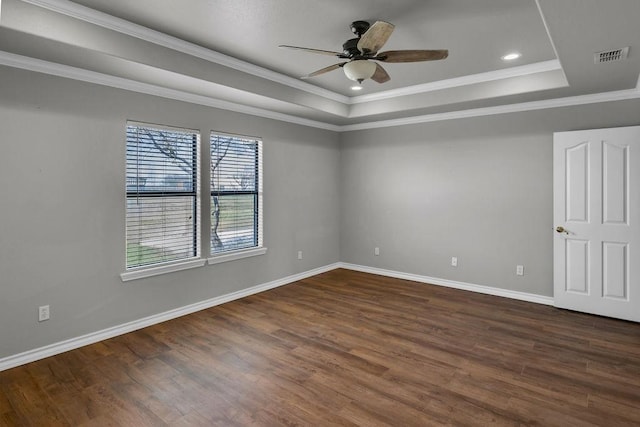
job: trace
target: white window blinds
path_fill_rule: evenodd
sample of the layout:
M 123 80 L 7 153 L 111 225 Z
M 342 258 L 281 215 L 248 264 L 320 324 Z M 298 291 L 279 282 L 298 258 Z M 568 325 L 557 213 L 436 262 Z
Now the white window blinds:
M 126 193 L 127 197 L 126 220 L 126 243 L 127 247 L 126 264 L 127 269 L 160 264 L 199 257 L 199 211 L 199 133 L 189 130 L 134 123 L 127 123 L 126 174 Z
M 211 251 L 212 255 L 262 246 L 262 141 L 252 138 L 212 133 L 210 138 L 211 170 Z

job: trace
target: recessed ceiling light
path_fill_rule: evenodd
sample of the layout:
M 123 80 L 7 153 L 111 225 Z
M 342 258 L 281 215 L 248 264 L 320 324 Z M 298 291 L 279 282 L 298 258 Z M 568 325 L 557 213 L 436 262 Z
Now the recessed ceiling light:
M 520 53 L 516 52 L 511 52 L 513 53 L 509 53 L 501 57 L 502 60 L 507 61 L 511 61 L 520 58 L 522 55 Z
M 359 91 L 363 89 L 363 87 L 359 85 L 355 85 L 351 87 L 351 90 L 355 91 Z

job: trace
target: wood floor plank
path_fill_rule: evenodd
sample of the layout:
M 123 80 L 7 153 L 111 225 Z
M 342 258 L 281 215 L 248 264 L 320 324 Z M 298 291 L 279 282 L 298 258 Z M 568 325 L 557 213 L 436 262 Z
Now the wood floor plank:
M 339 269 L 284 286 L 0 373 L 0 425 L 5 426 L 307 426 L 461 425 L 628 426 L 640 424 L 640 324 L 566 311 L 547 306 Z

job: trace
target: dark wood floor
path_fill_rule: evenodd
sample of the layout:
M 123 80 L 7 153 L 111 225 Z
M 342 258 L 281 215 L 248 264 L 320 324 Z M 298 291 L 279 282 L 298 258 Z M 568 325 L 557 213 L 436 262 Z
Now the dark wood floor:
M 529 303 L 337 269 L 309 279 L 0 373 L 0 425 L 30 426 L 129 426 L 344 425 L 348 426 L 473 425 L 611 426 L 640 425 L 640 324 L 575 313 Z

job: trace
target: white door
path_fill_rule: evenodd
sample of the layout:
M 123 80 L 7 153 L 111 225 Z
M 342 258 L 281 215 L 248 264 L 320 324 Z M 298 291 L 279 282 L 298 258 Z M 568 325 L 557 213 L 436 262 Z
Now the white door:
M 554 296 L 555 306 L 563 308 L 640 322 L 640 126 L 630 127 L 554 133 Z

